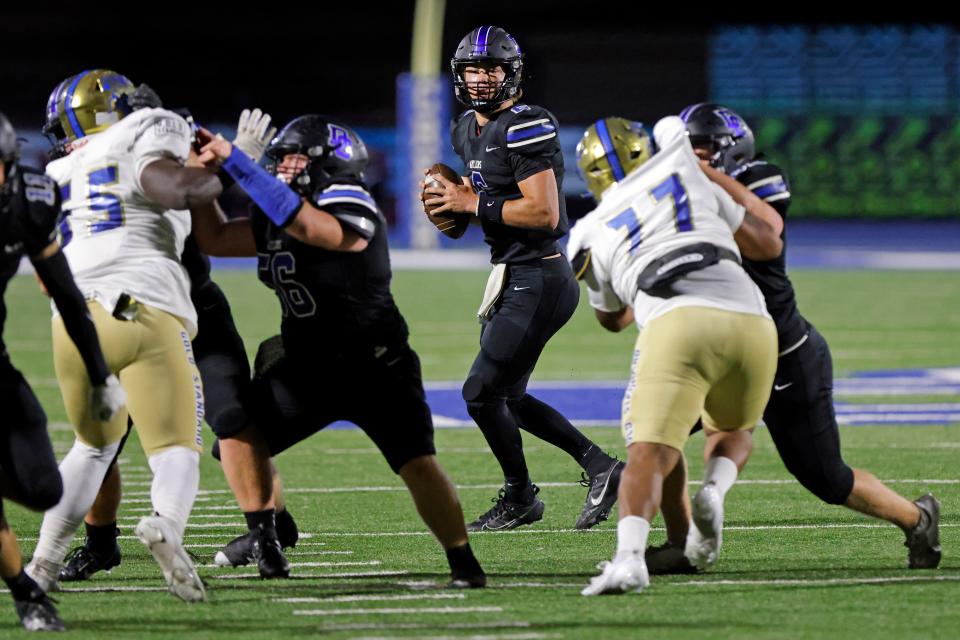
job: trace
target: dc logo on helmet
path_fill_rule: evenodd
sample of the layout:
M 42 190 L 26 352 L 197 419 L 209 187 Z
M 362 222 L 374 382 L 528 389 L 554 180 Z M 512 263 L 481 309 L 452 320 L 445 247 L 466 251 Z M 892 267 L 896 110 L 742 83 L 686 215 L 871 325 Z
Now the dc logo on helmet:
M 350 161 L 354 155 L 354 150 L 348 132 L 343 128 L 334 124 L 328 124 L 329 135 L 328 140 L 328 144 L 335 155 L 344 160 Z

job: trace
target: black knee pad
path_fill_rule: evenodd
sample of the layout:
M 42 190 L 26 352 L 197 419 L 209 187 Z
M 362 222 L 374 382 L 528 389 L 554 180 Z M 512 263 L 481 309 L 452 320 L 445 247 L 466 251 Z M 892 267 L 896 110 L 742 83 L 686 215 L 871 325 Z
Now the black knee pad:
M 230 437 L 235 435 L 244 429 L 250 422 L 250 418 L 245 408 L 239 403 L 216 406 L 215 410 L 207 414 L 205 418 L 215 434 L 220 438 Z
M 25 483 L 18 491 L 23 500 L 23 506 L 33 510 L 41 512 L 50 509 L 59 503 L 63 494 L 62 476 L 56 470 L 52 473 L 47 473 L 31 479 L 29 483 Z
M 468 404 L 482 402 L 482 399 L 489 396 L 489 390 L 482 376 L 477 374 L 470 374 L 462 387 L 462 397 Z
M 788 469 L 797 479 L 801 485 L 825 503 L 833 505 L 844 505 L 852 490 L 854 482 L 853 470 L 840 459 L 830 464 L 825 464 L 819 467 L 801 466 L 794 468 L 788 465 Z
M 218 461 L 222 460 L 221 459 L 220 448 L 220 442 L 219 438 L 215 440 L 211 449 L 211 453 L 212 457 Z

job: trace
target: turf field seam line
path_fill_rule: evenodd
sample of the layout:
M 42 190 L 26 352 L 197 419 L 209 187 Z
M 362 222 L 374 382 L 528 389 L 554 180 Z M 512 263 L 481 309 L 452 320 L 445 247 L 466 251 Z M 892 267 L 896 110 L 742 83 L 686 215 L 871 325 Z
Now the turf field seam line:
M 321 627 L 323 631 L 350 631 L 373 630 L 407 630 L 430 629 L 460 630 L 514 628 L 529 628 L 532 623 L 520 621 L 503 621 L 505 622 L 486 623 L 482 622 L 470 623 L 397 623 L 393 624 L 369 623 L 326 624 Z M 457 636 L 462 640 L 463 636 Z

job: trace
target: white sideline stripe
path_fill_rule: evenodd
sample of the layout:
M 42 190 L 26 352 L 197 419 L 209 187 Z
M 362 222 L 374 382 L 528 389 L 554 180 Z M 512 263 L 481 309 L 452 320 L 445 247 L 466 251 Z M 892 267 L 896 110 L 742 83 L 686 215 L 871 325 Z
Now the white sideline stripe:
M 322 487 L 306 487 L 292 488 L 284 487 L 284 493 L 322 494 L 367 492 L 408 492 L 407 488 L 402 485 L 385 485 L 382 486 Z M 881 481 L 887 484 L 920 484 L 947 485 L 960 484 L 960 479 L 885 479 Z M 795 479 L 746 479 L 736 481 L 736 486 L 763 485 L 795 485 L 800 486 Z M 471 484 L 457 485 L 458 490 L 496 490 L 501 488 L 503 484 L 494 484 Z M 537 482 L 541 488 L 582 488 L 579 482 Z M 199 494 L 229 494 L 230 490 L 201 490 Z M 130 492 L 125 495 L 149 495 L 149 492 Z M 702 481 L 690 480 L 689 485 L 701 485 Z M 149 500 L 125 500 L 125 502 L 149 502 Z M 210 500 L 202 495 L 197 500 Z
M 763 525 L 744 525 L 724 526 L 724 531 L 757 531 L 780 530 L 833 529 L 881 529 L 892 528 L 894 525 L 878 523 L 836 523 L 832 524 Z M 517 529 L 506 531 L 486 531 L 472 532 L 472 535 L 481 535 L 486 536 L 554 534 L 560 533 L 582 535 L 605 533 L 616 534 L 616 527 L 608 528 L 595 528 L 587 530 L 565 529 Z M 423 531 L 408 531 L 406 532 L 340 532 L 318 533 L 317 536 L 332 537 L 400 537 L 431 536 L 431 532 Z M 939 528 L 949 528 L 960 527 L 960 523 L 941 523 Z M 651 531 L 665 531 L 664 527 L 651 527 Z
M 385 577 L 409 575 L 407 571 L 372 571 L 370 572 L 355 572 L 308 574 L 297 574 L 292 578 L 297 579 L 320 578 L 352 578 Z M 232 574 L 217 576 L 208 577 L 213 580 L 232 580 L 236 579 L 261 580 L 259 572 L 254 573 Z
M 459 599 L 460 600 L 465 599 L 465 595 L 461 593 L 455 593 L 453 594 L 418 594 L 396 595 L 361 595 L 335 596 L 326 598 L 314 597 L 298 597 L 274 599 L 273 602 L 280 603 L 303 604 L 311 603 L 362 602 L 397 601 L 424 600 Z
M 297 551 L 304 546 L 321 546 L 327 544 L 322 542 L 314 543 L 304 543 L 298 542 L 297 547 L 298 550 L 286 550 L 284 555 L 288 556 L 315 555 L 351 555 L 355 552 L 351 550 L 335 550 Z M 200 543 L 198 544 L 187 544 L 183 546 L 188 549 L 197 548 L 197 549 L 210 548 L 220 549 L 224 547 L 224 544 L 216 543 Z
M 246 528 L 246 522 L 241 521 L 229 522 L 198 523 L 192 523 L 188 521 L 187 525 L 187 529 L 208 528 L 226 528 L 241 527 Z
M 237 505 L 225 505 L 221 506 L 217 505 L 196 505 L 192 511 L 191 517 L 198 517 L 194 515 L 198 512 L 211 511 L 228 511 L 239 512 L 240 510 Z M 121 507 L 122 512 L 141 513 L 152 513 L 153 511 L 152 507 L 148 507 L 128 509 Z
M 960 581 L 960 575 L 946 575 L 944 576 L 909 576 L 897 577 L 814 579 L 745 580 L 696 580 L 687 582 L 671 583 L 664 584 L 664 586 L 685 587 L 722 586 L 803 586 L 834 585 L 880 584 L 889 583 L 916 582 Z
M 388 630 L 406 630 L 429 629 L 463 630 L 513 628 L 530 628 L 530 622 L 500 622 L 498 623 L 453 623 L 444 625 L 424 623 L 406 623 L 388 624 L 366 623 L 334 624 L 323 625 L 322 630 L 327 631 Z M 465 636 L 455 636 L 459 640 L 466 640 Z M 479 636 L 484 639 L 490 636 Z M 529 638 L 530 634 L 522 636 Z M 535 637 L 545 637 L 539 635 Z
M 442 607 L 408 608 L 330 609 L 294 610 L 292 615 L 311 616 L 367 615 L 386 615 L 397 614 L 401 615 L 423 613 L 446 614 L 473 613 L 496 613 L 503 612 L 503 608 L 494 606 L 480 606 L 476 607 Z
M 383 564 L 378 559 L 371 561 L 354 561 L 332 562 L 289 562 L 290 567 L 307 567 L 311 568 L 328 567 L 365 566 L 377 566 Z M 224 566 L 210 563 L 199 565 L 200 567 L 211 569 L 232 569 L 235 568 L 228 565 Z

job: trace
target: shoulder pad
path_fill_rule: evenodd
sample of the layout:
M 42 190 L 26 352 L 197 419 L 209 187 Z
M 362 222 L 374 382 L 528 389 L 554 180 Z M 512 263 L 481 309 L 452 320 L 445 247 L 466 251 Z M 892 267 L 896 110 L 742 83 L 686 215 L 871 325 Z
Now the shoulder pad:
M 786 200 L 791 197 L 788 180 L 778 166 L 763 161 L 755 161 L 742 165 L 742 169 L 733 176 L 760 198 L 769 203 Z
M 503 119 L 507 148 L 514 149 L 520 148 L 557 137 L 558 129 L 557 121 L 551 113 L 542 107 L 531 105 L 519 104 L 511 108 Z
M 375 213 L 379 211 L 375 200 L 363 186 L 344 183 L 336 183 L 321 187 L 314 193 L 313 203 L 320 208 L 328 207 L 333 204 L 342 203 L 356 204 L 365 207 Z

